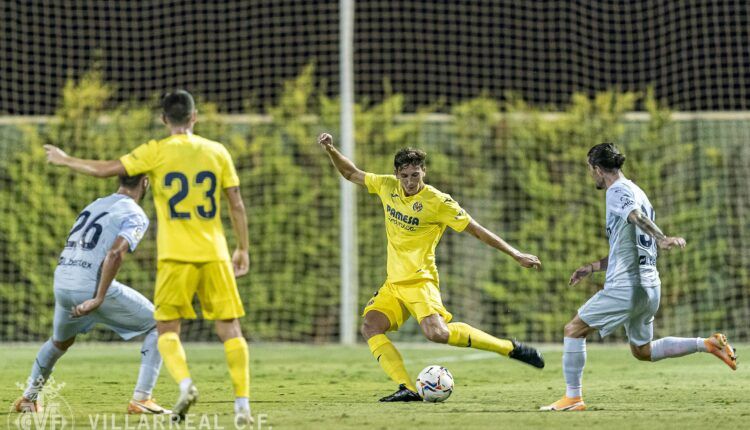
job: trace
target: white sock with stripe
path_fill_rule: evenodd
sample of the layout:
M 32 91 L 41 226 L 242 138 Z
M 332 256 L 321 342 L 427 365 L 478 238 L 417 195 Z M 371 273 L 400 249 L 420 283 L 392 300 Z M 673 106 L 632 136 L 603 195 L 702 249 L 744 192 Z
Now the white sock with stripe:
M 51 339 L 50 339 L 42 345 L 35 359 L 29 379 L 27 388 L 24 393 L 25 398 L 31 400 L 35 400 L 52 372 L 54 366 L 58 359 L 64 355 L 66 351 L 61 350 L 56 347 Z
M 651 345 L 651 361 L 653 362 L 668 358 L 679 357 L 698 352 L 705 352 L 706 348 L 703 338 L 688 338 L 666 337 L 652 342 Z
M 586 338 L 573 338 L 565 337 L 562 363 L 564 376 L 566 381 L 566 396 L 570 398 L 582 397 L 582 376 L 586 361 Z
M 157 344 L 158 340 L 158 334 L 155 327 L 145 337 L 141 350 L 141 364 L 138 378 L 135 390 L 133 396 L 135 400 L 142 401 L 149 399 L 157 381 L 162 363 L 162 359 L 159 353 Z

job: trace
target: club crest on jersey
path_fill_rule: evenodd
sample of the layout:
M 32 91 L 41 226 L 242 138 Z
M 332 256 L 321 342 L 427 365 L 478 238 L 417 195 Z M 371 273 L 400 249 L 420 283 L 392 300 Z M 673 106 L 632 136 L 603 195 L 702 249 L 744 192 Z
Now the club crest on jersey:
M 415 202 L 412 207 L 412 209 L 416 212 L 420 212 L 423 208 L 423 204 L 420 202 Z

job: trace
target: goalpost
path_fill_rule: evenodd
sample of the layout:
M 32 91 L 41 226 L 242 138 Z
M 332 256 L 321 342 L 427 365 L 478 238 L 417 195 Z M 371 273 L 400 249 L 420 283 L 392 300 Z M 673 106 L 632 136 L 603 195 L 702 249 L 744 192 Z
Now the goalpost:
M 356 186 L 341 177 L 341 289 L 340 322 L 340 343 L 349 345 L 356 343 L 356 327 L 358 284 L 358 253 L 356 221 L 357 217 L 356 206 Z M 341 105 L 340 121 L 341 133 L 340 137 L 342 154 L 350 159 L 355 161 L 354 118 L 353 54 L 354 0 L 340 0 L 340 101 Z

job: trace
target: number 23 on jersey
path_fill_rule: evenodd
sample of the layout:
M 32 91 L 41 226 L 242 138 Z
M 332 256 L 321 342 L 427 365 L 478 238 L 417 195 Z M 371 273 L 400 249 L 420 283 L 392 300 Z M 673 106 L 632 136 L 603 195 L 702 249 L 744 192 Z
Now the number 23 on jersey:
M 173 196 L 168 200 L 169 212 L 170 218 L 174 220 L 185 219 L 191 219 L 192 215 L 190 211 L 178 210 L 177 206 L 188 197 L 192 187 L 200 187 L 203 192 L 204 202 L 194 207 L 196 213 L 200 218 L 207 219 L 212 219 L 216 216 L 217 210 L 215 195 L 217 184 L 216 175 L 210 171 L 204 171 L 198 172 L 192 180 L 185 173 L 174 171 L 167 173 L 164 177 L 164 188 L 170 190 L 175 189 Z

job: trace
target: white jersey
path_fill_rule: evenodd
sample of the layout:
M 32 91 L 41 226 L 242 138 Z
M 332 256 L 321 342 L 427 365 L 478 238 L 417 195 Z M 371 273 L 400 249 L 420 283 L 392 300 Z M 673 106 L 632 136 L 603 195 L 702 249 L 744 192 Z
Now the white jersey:
M 96 200 L 87 206 L 78 216 L 67 238 L 65 247 L 60 256 L 55 273 L 55 289 L 91 291 L 92 297 L 96 290 L 100 275 L 101 266 L 108 252 L 118 236 L 128 240 L 130 252 L 134 251 L 148 228 L 149 222 L 144 212 L 136 202 L 128 196 L 116 193 Z
M 651 287 L 660 286 L 659 274 L 656 266 L 657 254 L 657 245 L 655 239 L 645 233 L 628 221 L 628 215 L 634 210 L 638 208 L 654 222 L 655 216 L 653 208 L 646 194 L 633 182 L 624 178 L 618 180 L 607 189 L 606 196 L 606 229 L 610 247 L 604 288 L 611 287 Z

